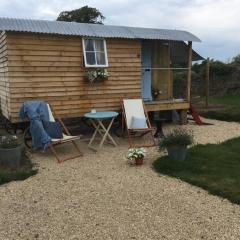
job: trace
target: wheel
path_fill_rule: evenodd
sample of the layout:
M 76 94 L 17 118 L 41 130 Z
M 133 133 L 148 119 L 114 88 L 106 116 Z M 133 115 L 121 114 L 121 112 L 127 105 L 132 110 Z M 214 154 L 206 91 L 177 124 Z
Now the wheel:
M 26 147 L 30 149 L 32 148 L 32 139 L 30 131 L 30 127 L 28 127 L 24 132 L 24 137 L 23 135 L 24 139 L 24 142 Z
M 4 126 L 7 133 L 9 133 L 11 135 L 15 135 L 17 132 L 16 126 L 8 120 L 6 118 Z
M 10 134 L 11 135 L 16 135 L 24 133 L 25 129 L 29 126 L 29 123 L 27 122 L 12 123 L 7 119 L 5 119 L 4 127 L 5 127 L 6 132 Z

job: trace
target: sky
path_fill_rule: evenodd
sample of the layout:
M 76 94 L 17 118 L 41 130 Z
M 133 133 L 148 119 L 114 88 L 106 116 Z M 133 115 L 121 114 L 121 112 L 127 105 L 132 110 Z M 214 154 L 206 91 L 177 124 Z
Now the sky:
M 55 20 L 61 11 L 66 11 L 75 9 L 86 5 L 98 8 L 106 18 L 103 24 L 134 26 L 143 27 L 175 29 L 190 31 L 201 39 L 202 43 L 194 43 L 193 46 L 202 56 L 212 58 L 226 62 L 229 62 L 235 56 L 240 53 L 240 0 L 154 0 L 150 1 L 142 0 L 0 0 L 1 5 L 0 12 L 0 17 L 6 17 Z

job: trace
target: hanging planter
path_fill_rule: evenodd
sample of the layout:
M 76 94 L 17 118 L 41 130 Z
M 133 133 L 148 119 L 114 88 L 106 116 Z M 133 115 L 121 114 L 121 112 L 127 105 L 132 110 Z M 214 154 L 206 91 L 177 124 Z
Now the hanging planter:
M 104 81 L 105 80 L 107 79 L 109 75 L 107 69 L 95 69 L 97 70 L 88 71 L 87 74 L 88 81 L 91 83 Z

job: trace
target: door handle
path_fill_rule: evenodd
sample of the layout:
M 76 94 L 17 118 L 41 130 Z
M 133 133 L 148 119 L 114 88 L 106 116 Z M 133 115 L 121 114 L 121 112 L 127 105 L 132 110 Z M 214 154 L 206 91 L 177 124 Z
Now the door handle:
M 150 69 L 145 69 L 145 72 L 150 72 Z

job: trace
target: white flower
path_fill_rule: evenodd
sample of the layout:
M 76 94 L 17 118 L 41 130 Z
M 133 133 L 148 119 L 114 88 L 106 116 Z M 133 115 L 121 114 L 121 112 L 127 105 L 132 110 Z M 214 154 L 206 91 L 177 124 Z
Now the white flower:
M 128 160 L 132 161 L 140 157 L 145 157 L 146 155 L 146 150 L 143 148 L 133 148 L 129 149 L 127 157 Z

